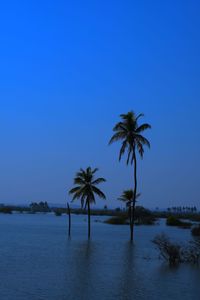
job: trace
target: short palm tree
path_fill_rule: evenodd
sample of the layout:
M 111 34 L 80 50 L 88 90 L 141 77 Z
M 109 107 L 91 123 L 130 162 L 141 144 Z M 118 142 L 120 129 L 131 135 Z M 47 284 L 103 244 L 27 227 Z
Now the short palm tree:
M 138 122 L 139 118 L 143 117 L 143 114 L 136 115 L 132 110 L 126 114 L 120 114 L 121 120 L 115 126 L 113 129 L 114 133 L 109 143 L 110 144 L 121 140 L 122 144 L 119 155 L 119 162 L 127 150 L 127 165 L 134 164 L 134 192 L 132 204 L 131 209 L 131 242 L 133 239 L 133 234 L 135 214 L 135 207 L 137 191 L 137 161 L 136 152 L 138 151 L 139 155 L 143 158 L 144 150 L 144 145 L 150 148 L 150 144 L 148 140 L 142 135 L 142 132 L 152 127 L 146 123 L 139 125 Z
M 69 192 L 69 194 L 73 195 L 72 201 L 76 200 L 74 199 L 80 199 L 82 208 L 87 208 L 88 212 L 88 238 L 90 238 L 90 231 L 91 233 L 90 226 L 90 205 L 95 202 L 95 195 L 103 199 L 107 199 L 104 193 L 98 188 L 97 189 L 97 185 L 106 181 L 104 178 L 95 178 L 95 174 L 98 170 L 96 167 L 93 171 L 90 166 L 86 170 L 80 169 L 80 171 L 76 173 L 76 175 L 74 179 L 74 185 L 75 185 Z
M 122 195 L 117 199 L 126 203 L 126 208 L 127 206 L 128 212 L 130 225 L 131 227 L 131 209 L 133 206 L 134 192 L 131 188 L 130 190 L 124 190 L 122 194 Z M 139 192 L 136 196 L 136 201 L 140 196 L 141 195 Z

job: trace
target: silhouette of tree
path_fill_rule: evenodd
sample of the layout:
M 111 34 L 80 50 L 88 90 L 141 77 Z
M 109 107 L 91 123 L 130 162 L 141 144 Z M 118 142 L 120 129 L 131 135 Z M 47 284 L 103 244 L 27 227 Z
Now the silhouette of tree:
M 137 115 L 132 111 L 131 111 L 126 114 L 120 114 L 121 120 L 113 127 L 114 134 L 110 140 L 109 144 L 120 141 L 122 142 L 122 144 L 119 155 L 119 162 L 127 150 L 128 157 L 127 155 L 127 162 L 126 160 L 127 165 L 134 164 L 134 195 L 131 207 L 131 242 L 133 239 L 133 233 L 135 214 L 135 206 L 137 191 L 137 161 L 136 152 L 138 152 L 141 158 L 143 158 L 144 150 L 144 146 L 150 147 L 150 143 L 142 134 L 142 132 L 152 127 L 147 123 L 140 125 L 138 124 L 138 120 L 145 115 L 141 114 Z
M 76 199 L 80 199 L 82 208 L 87 208 L 88 214 L 88 238 L 90 238 L 90 231 L 91 233 L 90 224 L 90 205 L 95 202 L 95 195 L 103 199 L 106 199 L 106 197 L 102 191 L 98 188 L 96 187 L 97 185 L 106 181 L 104 178 L 95 178 L 95 174 L 98 170 L 96 167 L 93 171 L 89 166 L 86 170 L 80 169 L 80 170 L 76 175 L 74 179 L 74 185 L 75 185 L 69 192 L 70 195 L 74 195 L 73 196 L 72 202 Z
M 128 213 L 130 225 L 131 227 L 131 207 L 133 206 L 134 196 L 134 192 L 131 188 L 130 190 L 124 190 L 122 194 L 118 199 L 119 200 L 125 202 L 126 206 L 128 210 Z M 136 197 L 137 200 L 139 198 L 141 194 L 137 194 Z

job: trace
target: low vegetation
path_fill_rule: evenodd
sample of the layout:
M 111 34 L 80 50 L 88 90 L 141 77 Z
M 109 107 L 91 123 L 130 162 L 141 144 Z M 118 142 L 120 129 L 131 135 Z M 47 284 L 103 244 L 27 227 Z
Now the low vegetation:
M 200 237 L 200 225 L 193 227 L 191 231 L 192 235 L 195 236 Z
M 171 265 L 174 265 L 180 263 L 181 259 L 181 249 L 180 245 L 171 242 L 167 236 L 163 234 L 156 236 L 152 242 L 155 244 L 160 253 L 160 257 L 164 259 L 166 261 Z
M 7 206 L 4 206 L 0 207 L 0 213 L 8 214 L 12 214 L 12 210 L 11 207 Z
M 186 229 L 191 227 L 192 225 L 192 223 L 190 222 L 186 222 L 179 219 L 175 216 L 172 215 L 168 217 L 166 221 L 166 225 L 171 226 L 177 226 L 182 228 L 186 228 Z
M 160 256 L 161 258 L 168 262 L 169 265 L 177 265 L 181 263 L 189 263 L 198 264 L 200 261 L 200 239 L 192 240 L 189 244 L 185 245 L 181 245 L 181 244 L 176 242 L 172 242 L 169 238 L 169 237 L 164 234 L 161 234 L 156 236 L 152 242 L 157 246 L 155 247 L 159 250 Z
M 54 210 L 55 217 L 56 216 L 62 216 L 62 211 L 59 209 L 58 209 Z
M 128 218 L 125 216 L 121 216 L 117 217 L 112 217 L 106 220 L 104 223 L 114 225 L 125 225 L 129 224 L 128 222 Z
M 154 224 L 156 219 L 155 218 L 153 214 L 149 210 L 144 208 L 145 207 L 137 206 L 135 210 L 135 224 L 138 225 L 152 225 Z M 130 220 L 128 212 L 121 212 L 121 214 L 117 216 L 112 217 L 105 221 L 105 223 L 113 225 L 130 225 Z
M 200 222 L 200 213 L 198 211 L 194 213 L 192 212 L 175 212 L 177 213 L 166 211 L 154 211 L 153 213 L 157 219 L 163 218 L 167 219 L 168 217 L 173 216 L 177 218 L 177 219 L 184 220 L 189 220 L 195 222 Z
M 48 203 L 46 202 L 42 202 L 42 201 L 38 203 L 34 202 L 30 204 L 30 208 L 31 212 L 50 212 L 51 210 L 49 207 Z
M 136 222 L 134 222 L 138 225 L 154 225 L 156 220 L 156 219 L 153 213 L 149 210 L 141 206 L 137 206 L 136 209 L 135 214 L 135 218 Z

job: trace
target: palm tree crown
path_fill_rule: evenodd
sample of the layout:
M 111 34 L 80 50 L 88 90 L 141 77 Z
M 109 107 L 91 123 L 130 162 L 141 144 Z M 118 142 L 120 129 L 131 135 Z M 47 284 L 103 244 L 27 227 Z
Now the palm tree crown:
M 103 178 L 95 178 L 95 173 L 99 170 L 96 168 L 92 170 L 89 166 L 86 170 L 80 169 L 80 170 L 76 175 L 74 179 L 74 183 L 75 187 L 70 190 L 68 194 L 73 194 L 72 202 L 76 199 L 80 199 L 82 208 L 87 206 L 88 204 L 95 203 L 95 194 L 99 197 L 103 199 L 106 199 L 106 197 L 102 191 L 98 188 L 95 186 L 101 183 L 107 181 Z
M 134 192 L 131 188 L 130 190 L 124 190 L 122 194 L 118 199 L 119 200 L 125 202 L 127 207 L 130 207 L 132 204 L 134 200 Z M 136 200 L 137 199 L 139 198 L 141 194 L 139 192 L 136 196 Z
M 135 150 L 137 149 L 141 157 L 143 157 L 144 151 L 144 145 L 150 148 L 150 142 L 141 134 L 144 130 L 152 128 L 149 124 L 145 123 L 141 125 L 137 124 L 140 117 L 145 116 L 142 114 L 137 115 L 132 111 L 131 111 L 126 114 L 122 114 L 120 115 L 121 119 L 121 121 L 117 123 L 113 129 L 114 133 L 115 132 L 110 141 L 109 144 L 111 144 L 114 142 L 121 140 L 122 144 L 119 155 L 119 159 L 120 161 L 126 150 L 128 153 L 127 162 L 127 166 L 129 163 L 133 164 L 135 154 Z

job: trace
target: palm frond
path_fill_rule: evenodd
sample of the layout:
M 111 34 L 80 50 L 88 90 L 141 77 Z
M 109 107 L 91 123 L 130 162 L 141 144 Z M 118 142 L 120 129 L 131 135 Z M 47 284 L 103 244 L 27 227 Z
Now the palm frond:
M 127 130 L 126 123 L 124 122 L 120 122 L 116 124 L 113 129 L 114 132 L 127 132 Z
M 95 201 L 95 197 L 93 192 L 91 192 L 90 195 L 89 199 L 90 203 L 97 203 Z
M 142 158 L 143 158 L 144 150 L 143 146 L 139 141 L 137 144 L 137 148 L 139 153 L 141 157 Z
M 80 188 L 80 190 L 74 193 L 73 192 L 72 202 L 77 199 L 80 199 L 82 197 L 83 193 L 83 192 Z
M 96 168 L 90 172 L 93 174 L 93 175 L 100 169 Z
M 88 203 L 92 204 L 90 203 L 96 203 L 95 200 L 94 193 L 92 192 L 90 192 L 87 197 L 85 203 L 85 210 L 87 207 Z
M 120 150 L 119 157 L 119 161 L 120 161 L 123 155 L 124 154 L 127 147 L 127 140 L 125 140 L 122 144 L 122 146 Z
M 129 147 L 128 156 L 127 159 L 127 163 L 126 161 L 127 165 L 129 164 L 131 153 L 133 157 L 134 153 L 134 149 L 130 146 Z M 133 159 L 132 161 L 131 159 L 131 165 L 132 163 Z
M 144 131 L 148 129 L 151 129 L 151 125 L 147 123 L 145 123 L 141 125 L 136 129 L 136 133 L 139 133 Z
M 136 117 L 136 122 L 137 122 L 139 118 L 144 117 L 144 115 L 145 114 L 141 113 Z
M 92 182 L 92 185 L 98 185 L 100 183 L 106 182 L 106 179 L 102 178 L 98 178 Z
M 69 193 L 70 195 L 75 193 L 79 191 L 81 189 L 79 188 L 81 187 L 77 186 L 73 188 L 69 191 Z
M 132 203 L 134 198 L 134 192 L 131 188 L 130 190 L 125 190 L 122 195 L 118 198 L 118 200 L 128 203 Z M 139 192 L 136 196 L 136 200 L 137 199 L 139 198 L 141 194 Z
M 136 195 L 136 199 L 138 199 L 141 195 L 141 193 L 139 193 Z
M 86 172 L 81 168 L 79 172 L 76 173 L 76 177 L 85 178 L 86 174 Z
M 111 138 L 109 142 L 109 146 L 110 145 L 113 143 L 123 139 L 126 138 L 126 133 L 121 131 L 122 132 L 116 132 Z
M 139 134 L 137 134 L 136 137 L 137 142 L 142 143 L 140 144 L 146 145 L 149 149 L 150 147 L 150 142 L 147 140 L 149 139 L 147 139 L 141 135 Z
M 101 190 L 94 186 L 92 186 L 92 189 L 94 193 L 98 195 L 98 197 L 103 198 L 101 199 L 106 199 L 106 196 L 105 195 Z
M 81 208 L 85 207 L 84 206 L 86 195 L 84 193 L 81 198 Z
M 78 184 L 83 185 L 85 184 L 85 180 L 83 178 L 79 177 L 75 177 L 74 180 L 74 184 Z
M 125 120 L 136 120 L 136 115 L 134 111 L 129 111 L 129 112 L 125 114 L 121 114 L 120 116 L 123 120 L 127 121 Z
M 122 195 L 120 196 L 119 200 L 126 201 L 131 201 L 133 199 L 134 195 L 134 191 L 131 189 L 127 190 L 124 190 Z

